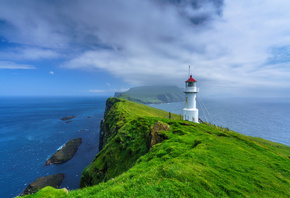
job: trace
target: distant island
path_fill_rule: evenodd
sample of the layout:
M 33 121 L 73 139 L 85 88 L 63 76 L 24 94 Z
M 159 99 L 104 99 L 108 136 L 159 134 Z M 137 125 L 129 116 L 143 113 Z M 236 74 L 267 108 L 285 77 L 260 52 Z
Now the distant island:
M 30 197 L 290 197 L 290 147 L 259 138 L 243 135 L 229 129 L 207 123 L 197 123 L 181 120 L 180 116 L 175 114 L 169 116 L 168 112 L 118 98 L 108 98 L 104 118 L 101 123 L 100 138 L 101 149 L 89 166 L 85 168 L 81 176 L 80 189 L 66 192 L 61 189 L 57 190 L 51 187 L 46 187 Z
M 155 104 L 164 103 L 177 102 L 181 102 L 185 100 L 185 97 L 183 92 L 179 87 L 175 86 L 139 86 L 141 87 L 136 87 L 132 88 L 125 92 L 116 92 L 114 97 L 120 98 L 139 103 L 146 104 Z

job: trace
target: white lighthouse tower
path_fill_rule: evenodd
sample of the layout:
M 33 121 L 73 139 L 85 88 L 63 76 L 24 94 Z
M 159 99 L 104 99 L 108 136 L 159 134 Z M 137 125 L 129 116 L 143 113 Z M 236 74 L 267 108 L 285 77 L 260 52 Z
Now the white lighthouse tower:
M 192 78 L 192 75 L 190 75 L 190 77 L 186 82 L 185 80 L 186 86 L 185 91 L 184 91 L 186 98 L 185 108 L 183 110 L 183 120 L 186 120 L 198 123 L 198 110 L 196 107 L 196 96 L 199 91 L 199 90 L 196 86 L 196 80 Z

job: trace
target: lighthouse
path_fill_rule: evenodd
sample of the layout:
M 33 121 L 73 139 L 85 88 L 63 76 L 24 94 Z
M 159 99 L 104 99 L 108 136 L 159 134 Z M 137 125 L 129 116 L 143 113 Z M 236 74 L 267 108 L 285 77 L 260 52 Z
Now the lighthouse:
M 190 75 L 190 78 L 186 81 L 185 82 L 186 86 L 184 91 L 186 99 L 185 103 L 185 107 L 183 110 L 183 120 L 186 120 L 198 123 L 198 110 L 196 107 L 197 94 L 199 91 L 199 90 L 196 86 L 196 80 L 192 78 L 192 75 Z

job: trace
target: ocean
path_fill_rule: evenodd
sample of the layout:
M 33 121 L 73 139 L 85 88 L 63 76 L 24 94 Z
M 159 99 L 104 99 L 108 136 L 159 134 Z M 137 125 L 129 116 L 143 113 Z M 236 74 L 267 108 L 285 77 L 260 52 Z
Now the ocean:
M 0 102 L 0 191 L 1 197 L 14 197 L 20 194 L 27 186 L 30 183 L 39 177 L 60 173 L 66 174 L 60 188 L 74 189 L 78 188 L 82 171 L 94 158 L 98 152 L 99 130 L 99 125 L 105 109 L 105 103 L 107 98 L 103 97 L 1 97 Z M 199 110 L 201 119 L 236 131 L 247 135 L 260 137 L 290 146 L 290 101 L 273 99 L 264 100 L 258 99 L 219 99 L 206 99 L 202 100 L 198 99 L 197 106 Z M 83 141 L 74 157 L 70 160 L 62 164 L 45 166 L 46 160 L 64 144 L 69 140 L 77 137 L 82 137 Z M 181 114 L 184 107 L 184 102 L 179 103 L 161 104 L 151 106 L 169 111 L 173 113 Z M 60 120 L 63 116 L 76 116 L 70 123 Z
M 260 137 L 271 141 L 281 143 L 290 146 L 290 99 L 281 99 L 273 98 L 269 99 L 253 98 L 221 98 L 201 99 L 199 96 L 197 102 L 197 107 L 199 110 L 199 117 L 204 121 L 220 126 L 227 127 L 230 129 L 243 134 L 256 137 Z M 182 114 L 182 110 L 185 106 L 184 102 L 176 102 L 178 103 L 158 104 L 152 104 L 150 106 L 178 114 Z
M 13 97 L 15 98 L 3 97 L 0 100 L 0 183 L 0 196 L 6 198 L 18 196 L 27 186 L 30 183 L 39 177 L 58 173 L 62 173 L 66 176 L 61 186 L 70 189 L 74 189 L 78 188 L 82 171 L 94 158 L 98 152 L 99 130 L 99 125 L 104 113 L 106 97 Z M 83 142 L 74 157 L 70 160 L 62 164 L 56 165 L 52 164 L 47 166 L 45 164 L 46 160 L 64 144 L 71 139 L 81 137 Z M 70 123 L 60 120 L 63 116 L 76 116 Z

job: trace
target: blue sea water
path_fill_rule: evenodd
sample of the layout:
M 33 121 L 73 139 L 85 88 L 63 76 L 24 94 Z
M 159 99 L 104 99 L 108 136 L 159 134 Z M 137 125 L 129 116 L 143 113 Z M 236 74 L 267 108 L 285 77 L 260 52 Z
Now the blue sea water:
M 99 125 L 104 113 L 106 97 L 40 97 L 8 98 L 2 97 L 0 100 L 0 193 L 1 197 L 14 197 L 20 194 L 27 186 L 27 185 L 39 177 L 59 173 L 65 173 L 65 178 L 61 186 L 70 189 L 74 189 L 78 188 L 82 170 L 92 161 L 98 152 L 99 130 Z M 261 137 L 276 142 L 282 143 L 290 146 L 290 100 L 284 100 L 238 99 L 228 98 L 230 99 L 212 99 L 198 100 L 197 106 L 199 110 L 201 119 L 236 131 L 247 135 Z M 59 165 L 53 165 L 45 166 L 46 160 L 61 146 L 69 140 L 77 137 L 82 137 L 83 141 L 74 157 L 67 162 Z M 151 106 L 169 111 L 174 113 L 181 114 L 184 107 L 184 102 L 167 104 L 149 105 Z M 70 123 L 66 123 L 60 119 L 65 116 L 71 116 L 73 115 L 77 116 Z
M 290 146 L 290 99 L 269 99 L 237 98 L 218 98 L 204 99 L 198 98 L 197 103 L 197 107 L 199 110 L 199 117 L 204 121 L 217 125 L 230 128 L 230 129 L 246 135 L 263 138 L 275 142 L 281 143 Z M 158 104 L 152 104 L 150 106 L 178 114 L 182 114 L 182 110 L 185 106 L 184 102 L 176 102 L 178 103 Z
M 104 113 L 106 97 L 89 97 L 85 98 L 77 97 L 22 97 L 7 98 L 2 97 L 0 100 L 0 178 L 0 193 L 1 197 L 14 197 L 20 194 L 27 186 L 30 183 L 39 177 L 58 173 L 62 173 L 66 176 L 61 186 L 70 189 L 75 189 L 79 187 L 79 183 L 82 171 L 94 158 L 98 152 L 99 130 L 99 125 Z M 81 137 L 83 141 L 74 157 L 65 163 L 57 165 L 52 164 L 48 166 L 45 165 L 46 160 L 61 146 L 71 139 Z M 66 123 L 60 119 L 65 116 L 71 116 L 73 115 L 77 116 L 70 123 Z

